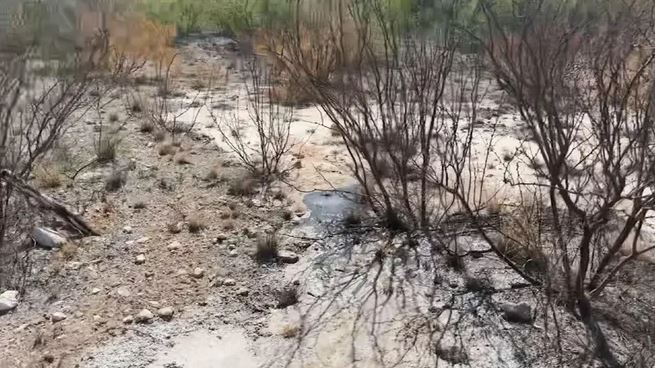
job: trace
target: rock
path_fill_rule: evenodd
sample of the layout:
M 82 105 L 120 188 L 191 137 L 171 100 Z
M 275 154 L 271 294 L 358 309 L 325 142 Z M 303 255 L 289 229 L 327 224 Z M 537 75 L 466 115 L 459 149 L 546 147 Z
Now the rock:
M 157 313 L 159 317 L 167 321 L 171 320 L 173 318 L 174 312 L 173 308 L 171 307 L 166 307 L 159 309 Z
M 229 251 L 229 256 L 232 257 L 237 257 L 239 254 L 240 253 L 236 250 L 234 249 Z
M 148 237 L 143 237 L 136 240 L 137 245 L 138 244 L 143 244 L 149 241 L 151 239 Z
M 83 264 L 80 262 L 72 261 L 74 262 L 69 262 L 66 266 L 68 269 L 73 270 L 79 270 L 82 266 Z
M 299 257 L 296 253 L 286 250 L 280 250 L 278 253 L 277 257 L 281 262 L 289 264 L 293 264 L 298 262 L 299 261 Z
M 241 288 L 237 290 L 237 295 L 242 296 L 247 296 L 249 293 L 249 289 L 245 288 Z
M 194 269 L 191 275 L 193 277 L 197 279 L 199 279 L 203 277 L 205 272 L 203 268 L 198 267 Z
M 223 285 L 226 286 L 234 286 L 236 285 L 236 281 L 233 279 L 228 278 L 223 281 Z
M 3 314 L 7 312 L 12 310 L 18 306 L 18 298 L 19 292 L 14 290 L 4 291 L 0 296 L 0 314 Z
M 99 288 L 93 288 L 91 291 L 91 292 L 93 295 L 97 294 L 102 290 Z
M 149 301 L 149 305 L 153 307 L 154 308 L 155 308 L 159 309 L 161 306 L 161 304 L 157 301 Z
M 227 235 L 221 233 L 216 236 L 215 241 L 216 243 L 220 243 L 224 242 L 227 238 Z
M 135 264 L 140 265 L 145 263 L 146 262 L 146 258 L 144 254 L 138 254 L 135 260 Z
M 36 245 L 48 249 L 59 248 L 67 242 L 67 240 L 64 236 L 53 230 L 48 228 L 42 227 L 34 227 L 31 233 L 31 238 L 35 241 Z
M 181 248 L 182 247 L 181 243 L 177 241 L 174 241 L 168 245 L 167 248 L 167 249 L 173 251 L 171 250 L 176 250 Z
M 154 317 L 153 313 L 147 309 L 142 309 L 137 315 L 135 319 L 135 322 L 140 323 L 149 323 Z
M 51 318 L 52 322 L 56 323 L 64 320 L 67 318 L 67 315 L 61 312 L 54 312 L 56 313 L 52 313 Z
M 122 297 L 124 297 L 126 298 L 131 296 L 131 293 L 127 287 L 123 286 L 120 287 L 116 289 L 116 294 Z
M 533 321 L 532 312 L 532 308 L 529 304 L 525 303 L 521 303 L 517 304 L 513 303 L 503 303 L 500 307 L 503 312 L 503 318 L 509 322 L 516 323 L 530 323 Z
M 126 226 L 123 228 L 123 232 L 127 234 L 132 234 L 133 230 L 134 229 L 130 226 Z
M 131 315 L 129 315 L 124 318 L 123 318 L 122 322 L 125 324 L 130 324 L 134 322 L 134 317 Z

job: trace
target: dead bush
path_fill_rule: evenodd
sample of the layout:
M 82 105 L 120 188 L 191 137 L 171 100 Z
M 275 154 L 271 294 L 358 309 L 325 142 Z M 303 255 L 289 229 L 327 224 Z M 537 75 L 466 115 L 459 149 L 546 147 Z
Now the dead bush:
M 251 175 L 247 174 L 242 174 L 232 178 L 229 181 L 228 194 L 235 196 L 249 196 L 255 194 L 257 190 L 257 181 Z
M 161 156 L 173 155 L 177 152 L 176 147 L 169 143 L 164 143 L 159 146 L 158 153 Z
M 120 144 L 120 139 L 117 135 L 113 134 L 101 134 L 96 144 L 96 160 L 100 163 L 105 163 L 114 161 L 116 159 L 118 152 L 118 148 Z
M 127 180 L 126 175 L 123 171 L 117 170 L 113 170 L 105 179 L 105 190 L 111 192 L 117 191 L 125 185 Z
M 190 233 L 198 233 L 206 229 L 207 229 L 207 224 L 204 218 L 200 215 L 194 215 L 189 218 L 188 223 L 188 228 Z
M 36 168 L 34 172 L 35 181 L 40 188 L 47 189 L 52 189 L 57 188 L 63 185 L 64 179 L 64 175 L 60 172 L 59 168 L 51 164 L 49 165 L 41 165 Z
M 260 262 L 271 262 L 277 258 L 279 245 L 276 233 L 267 233 L 258 235 L 256 242 L 255 259 Z
M 155 128 L 154 124 L 151 122 L 147 120 L 141 120 L 140 123 L 139 127 L 139 131 L 143 133 L 149 133 L 153 132 Z

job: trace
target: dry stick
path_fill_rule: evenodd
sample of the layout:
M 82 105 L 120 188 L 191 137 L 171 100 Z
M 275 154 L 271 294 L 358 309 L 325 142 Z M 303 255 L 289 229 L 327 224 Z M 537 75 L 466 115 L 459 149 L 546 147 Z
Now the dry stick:
M 0 172 L 0 182 L 4 182 L 12 186 L 25 196 L 34 200 L 40 204 L 43 207 L 53 212 L 59 217 L 68 223 L 80 232 L 83 236 L 96 236 L 100 234 L 91 228 L 80 216 L 73 213 L 63 205 L 44 195 L 8 170 L 5 169 Z

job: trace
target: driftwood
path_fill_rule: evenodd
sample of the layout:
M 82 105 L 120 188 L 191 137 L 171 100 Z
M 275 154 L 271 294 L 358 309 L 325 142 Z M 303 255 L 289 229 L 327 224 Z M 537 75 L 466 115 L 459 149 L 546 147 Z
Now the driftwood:
M 57 216 L 72 226 L 84 236 L 93 236 L 100 235 L 87 224 L 82 217 L 70 211 L 63 205 L 51 198 L 41 193 L 8 170 L 0 170 L 0 181 L 10 185 L 20 193 L 26 197 L 35 201 L 43 208 L 52 212 Z

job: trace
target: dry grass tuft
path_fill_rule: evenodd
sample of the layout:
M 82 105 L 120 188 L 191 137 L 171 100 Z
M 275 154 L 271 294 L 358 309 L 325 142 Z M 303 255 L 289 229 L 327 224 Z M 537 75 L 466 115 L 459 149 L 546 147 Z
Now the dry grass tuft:
M 229 181 L 228 194 L 235 196 L 248 196 L 252 195 L 256 193 L 257 186 L 257 182 L 252 176 L 247 174 L 243 174 L 232 178 Z
M 62 186 L 64 181 L 64 177 L 60 170 L 54 165 L 50 165 L 48 166 L 40 166 L 34 171 L 35 181 L 40 188 L 45 189 L 52 189 L 57 188 Z
M 150 120 L 144 119 L 142 120 L 141 121 L 139 127 L 139 131 L 143 133 L 150 133 L 154 131 L 155 127 L 155 126 Z
M 255 258 L 260 262 L 269 262 L 277 258 L 279 246 L 279 242 L 275 233 L 268 233 L 266 234 L 261 234 L 257 237 L 256 246 Z
M 177 151 L 175 146 L 169 143 L 164 143 L 159 146 L 158 153 L 161 156 L 174 155 Z
M 497 243 L 498 250 L 518 265 L 527 271 L 534 274 L 542 274 L 546 272 L 548 267 L 548 261 L 544 251 L 544 247 L 542 241 L 542 233 L 541 220 L 543 216 L 543 204 L 537 201 L 533 200 L 524 202 L 516 206 L 502 217 L 500 229 L 502 237 Z
M 153 134 L 153 139 L 157 142 L 163 142 L 167 137 L 167 136 L 166 132 L 162 129 L 157 129 L 159 130 L 155 130 Z
M 188 165 L 193 164 L 188 156 L 188 155 L 181 153 L 182 154 L 178 154 L 175 158 L 175 163 L 177 163 L 179 165 Z
M 111 172 L 105 179 L 105 190 L 110 191 L 108 192 L 113 192 L 118 190 L 124 186 L 126 182 L 126 177 L 124 173 L 120 171 L 116 170 Z
M 277 304 L 277 309 L 283 309 L 296 304 L 299 302 L 298 289 L 294 286 L 287 286 L 282 290 L 277 292 L 276 296 Z
M 120 143 L 120 139 L 116 135 L 112 134 L 104 134 L 101 138 L 96 145 L 96 158 L 98 162 L 103 163 L 111 162 L 115 160 L 117 156 L 118 151 L 118 147 Z
M 188 228 L 190 233 L 198 233 L 206 229 L 207 229 L 207 225 L 205 221 L 202 217 L 201 215 L 194 215 L 189 218 L 188 223 Z
M 299 327 L 290 324 L 286 324 L 283 328 L 280 334 L 282 337 L 287 338 L 293 338 L 297 336 L 300 331 Z
M 70 242 L 65 242 L 62 246 L 59 251 L 59 252 L 61 256 L 64 260 L 69 261 L 73 259 L 77 254 L 78 250 L 77 246 Z

